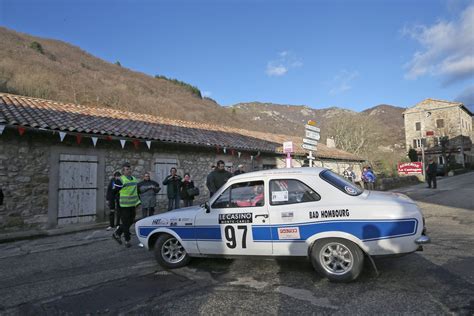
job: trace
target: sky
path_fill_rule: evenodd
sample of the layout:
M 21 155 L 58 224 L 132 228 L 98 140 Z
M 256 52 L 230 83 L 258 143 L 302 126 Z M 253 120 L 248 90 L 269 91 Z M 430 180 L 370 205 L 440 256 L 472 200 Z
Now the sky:
M 325 1 L 293 0 L 146 0 L 99 0 L 0 0 L 0 25 L 22 33 L 65 41 L 109 62 L 119 61 L 123 67 L 151 75 L 162 75 L 189 83 L 199 88 L 204 95 L 225 106 L 243 102 L 264 102 L 295 105 L 305 105 L 316 109 L 336 106 L 359 111 L 381 104 L 410 107 L 427 98 L 464 102 L 474 110 L 474 0 L 329 0 Z

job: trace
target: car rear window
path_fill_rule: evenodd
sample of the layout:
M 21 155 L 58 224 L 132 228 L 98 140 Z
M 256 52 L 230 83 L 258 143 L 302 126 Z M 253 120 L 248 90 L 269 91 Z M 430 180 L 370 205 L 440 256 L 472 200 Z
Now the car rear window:
M 327 182 L 341 191 L 349 195 L 354 196 L 360 195 L 363 191 L 364 190 L 354 184 L 355 183 L 350 182 L 341 176 L 329 170 L 325 170 L 320 173 L 320 177 Z

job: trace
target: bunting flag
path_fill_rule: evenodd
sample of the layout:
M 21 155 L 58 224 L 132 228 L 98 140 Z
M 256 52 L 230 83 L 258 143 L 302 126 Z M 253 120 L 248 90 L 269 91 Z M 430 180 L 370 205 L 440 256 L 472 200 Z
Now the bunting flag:
M 63 141 L 66 135 L 66 132 L 59 132 L 59 134 L 61 142 Z
M 146 141 L 146 146 L 147 144 L 148 149 L 151 149 L 151 141 Z
M 231 149 L 231 155 L 234 156 L 235 154 L 235 150 L 233 149 Z
M 5 125 L 0 125 L 0 135 L 2 135 L 5 128 Z
M 78 145 L 81 143 L 82 139 L 82 135 L 76 135 L 76 141 Z
M 261 153 L 260 152 L 259 150 L 256 156 L 257 157 L 259 157 Z
M 136 139 L 132 141 L 133 144 L 136 150 L 140 149 L 139 148 L 140 141 Z
M 226 154 L 226 148 L 224 146 L 223 150 L 223 153 Z
M 91 136 L 94 147 L 96 147 L 96 146 L 98 139 L 97 137 L 92 137 Z
M 220 151 L 220 149 L 218 145 L 216 145 L 216 152 L 219 153 Z
M 111 136 L 107 136 L 106 139 L 108 141 L 112 141 L 112 137 Z
M 241 156 L 241 152 L 238 152 L 238 158 L 242 157 Z
M 21 136 L 25 133 L 26 129 L 24 127 L 18 126 L 18 131 L 20 136 Z
M 254 157 L 252 154 L 250 157 L 253 162 Z
M 120 144 L 121 142 L 122 150 L 125 146 L 126 140 L 120 139 Z

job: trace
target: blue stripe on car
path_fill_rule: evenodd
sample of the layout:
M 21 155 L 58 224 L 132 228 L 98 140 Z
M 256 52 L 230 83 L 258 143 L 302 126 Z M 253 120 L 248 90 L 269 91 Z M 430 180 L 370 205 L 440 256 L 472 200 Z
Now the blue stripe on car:
M 417 219 L 411 218 L 412 219 L 390 220 L 336 220 L 305 223 L 284 224 L 272 225 L 252 225 L 252 231 L 253 241 L 258 242 L 288 242 L 303 241 L 315 234 L 330 231 L 338 231 L 350 234 L 364 241 L 368 241 L 384 239 L 413 235 L 417 232 L 418 223 Z M 187 226 L 175 227 L 165 226 L 177 233 L 182 240 L 195 240 L 218 241 L 222 240 L 221 229 L 221 225 L 209 225 L 205 226 Z M 278 227 L 299 227 L 300 239 L 291 239 L 279 240 L 278 235 Z M 139 235 L 146 238 L 151 232 L 160 227 L 154 226 L 144 226 L 139 228 Z

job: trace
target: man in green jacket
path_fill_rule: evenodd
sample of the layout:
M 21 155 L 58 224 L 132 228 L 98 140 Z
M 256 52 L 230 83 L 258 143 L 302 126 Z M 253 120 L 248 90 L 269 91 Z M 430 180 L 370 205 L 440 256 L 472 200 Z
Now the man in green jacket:
M 113 233 L 112 238 L 120 244 L 122 244 L 121 236 L 124 235 L 125 241 L 125 245 L 127 248 L 131 246 L 130 241 L 130 227 L 133 223 L 136 212 L 136 208 L 140 203 L 137 186 L 138 180 L 131 175 L 132 171 L 129 163 L 124 163 L 120 179 L 115 182 L 115 190 L 118 190 L 119 194 L 121 224 L 117 230 Z

